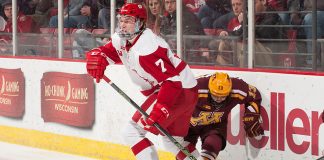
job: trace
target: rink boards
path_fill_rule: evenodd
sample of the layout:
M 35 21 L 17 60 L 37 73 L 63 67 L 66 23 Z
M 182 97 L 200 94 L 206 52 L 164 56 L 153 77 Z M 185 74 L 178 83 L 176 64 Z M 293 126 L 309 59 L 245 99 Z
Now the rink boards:
M 97 84 L 93 82 L 83 82 L 77 79 L 78 75 L 86 74 L 85 63 L 81 61 L 52 61 L 54 60 L 0 58 L 0 109 L 10 110 L 13 105 L 17 96 L 23 108 L 23 113 L 15 118 L 5 115 L 0 116 L 0 140 L 8 142 L 85 156 L 99 159 L 124 160 L 134 159 L 128 147 L 124 144 L 121 134 L 124 124 L 129 120 L 135 109 L 108 85 L 103 81 Z M 324 76 L 307 73 L 296 73 L 249 70 L 218 70 L 226 72 L 231 76 L 239 77 L 258 88 L 262 95 L 262 115 L 265 131 L 265 135 L 260 139 L 246 140 L 244 131 L 239 125 L 240 118 L 243 106 L 238 106 L 232 110 L 229 126 L 227 147 L 220 153 L 220 159 L 254 159 L 258 160 L 271 159 L 303 159 L 307 160 L 318 158 L 324 149 L 324 126 L 319 117 L 324 107 L 324 98 L 322 92 L 324 88 Z M 125 70 L 122 65 L 112 65 L 106 70 L 106 75 L 137 103 L 141 104 L 145 98 L 138 92 L 138 88 L 132 84 Z M 166 152 L 160 141 L 160 137 L 149 135 L 158 148 L 161 159 L 165 160 L 174 159 L 170 153 Z M 215 68 L 201 68 L 192 66 L 194 74 L 198 76 L 215 72 Z M 22 75 L 19 80 L 15 80 L 15 74 L 8 74 L 10 69 L 21 70 Z M 45 110 L 48 105 L 53 105 L 54 111 Z M 46 77 L 48 73 L 56 73 L 51 77 Z M 65 74 L 72 74 L 72 78 L 68 76 L 59 77 Z M 94 108 L 85 104 L 93 104 Z

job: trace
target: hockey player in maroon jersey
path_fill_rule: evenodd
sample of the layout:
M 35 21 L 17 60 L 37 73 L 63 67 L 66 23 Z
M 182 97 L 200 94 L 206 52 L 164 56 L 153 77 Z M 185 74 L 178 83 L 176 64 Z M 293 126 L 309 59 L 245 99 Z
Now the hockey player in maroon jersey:
M 160 132 L 153 126 L 154 122 L 159 124 L 182 145 L 184 142 L 183 137 L 187 134 L 190 124 L 190 119 L 196 104 L 198 95 L 197 88 L 197 82 L 188 65 L 173 53 L 165 40 L 155 34 L 145 26 L 147 15 L 146 9 L 141 4 L 131 3 L 126 3 L 120 10 L 118 16 L 118 29 L 112 36 L 110 41 L 104 45 L 93 49 L 86 54 L 87 67 L 87 72 L 98 82 L 103 78 L 104 72 L 108 65 L 116 63 L 123 63 L 133 82 L 140 87 L 143 94 L 149 98 L 142 104 L 141 108 L 149 114 L 149 118 L 145 118 L 138 112 L 136 112 L 125 128 L 124 135 L 126 143 L 130 145 L 133 153 L 138 160 L 158 160 L 158 156 L 155 148 L 149 139 L 145 137 L 147 130 L 157 135 Z M 166 149 L 176 155 L 182 155 L 181 151 L 165 136 L 162 137 Z M 195 150 L 192 155 L 198 154 Z
M 227 119 L 231 109 L 240 104 L 245 104 L 245 113 L 243 118 L 244 128 L 248 137 L 253 137 L 265 134 L 259 122 L 260 116 L 260 106 L 262 98 L 256 87 L 248 84 L 242 80 L 237 78 L 230 78 L 228 74 L 219 72 L 214 73 L 215 74 L 198 78 L 198 90 L 199 96 L 197 105 L 190 122 L 191 124 L 188 135 L 185 137 L 185 141 L 190 142 L 190 145 L 196 146 L 198 138 L 201 138 L 202 144 L 202 148 L 201 155 L 204 160 L 215 160 L 220 151 L 224 149 L 226 145 L 227 125 Z

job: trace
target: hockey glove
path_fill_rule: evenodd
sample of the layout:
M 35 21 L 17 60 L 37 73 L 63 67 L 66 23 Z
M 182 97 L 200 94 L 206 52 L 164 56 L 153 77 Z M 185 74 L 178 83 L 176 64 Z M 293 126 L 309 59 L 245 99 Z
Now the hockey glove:
M 322 120 L 324 123 L 324 111 L 323 109 L 322 116 Z
M 252 137 L 252 138 L 260 135 L 264 135 L 264 131 L 260 124 L 260 114 L 258 113 L 245 113 L 244 117 L 243 118 L 244 128 L 248 137 Z
M 144 125 L 144 129 L 152 133 L 157 135 L 159 132 L 156 127 L 153 126 L 154 123 L 158 123 L 159 124 L 168 118 L 169 114 L 169 113 L 166 106 L 162 104 L 158 103 L 156 103 L 153 108 L 153 109 L 149 115 L 149 117 L 145 119 L 140 119 L 142 124 Z
M 101 78 L 103 78 L 104 72 L 106 68 L 107 65 L 108 67 L 108 62 L 106 59 L 106 55 L 103 53 L 98 49 L 94 49 L 86 53 L 86 60 L 87 64 L 86 66 L 88 74 L 89 74 L 94 78 L 95 78 L 97 83 L 99 83 Z

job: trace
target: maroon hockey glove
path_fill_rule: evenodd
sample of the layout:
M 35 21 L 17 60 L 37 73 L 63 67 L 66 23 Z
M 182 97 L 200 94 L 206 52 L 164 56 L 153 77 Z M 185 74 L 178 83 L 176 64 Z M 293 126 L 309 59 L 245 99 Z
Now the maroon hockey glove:
M 101 78 L 103 78 L 104 72 L 107 66 L 108 66 L 108 62 L 106 59 L 106 55 L 103 53 L 98 49 L 94 49 L 86 53 L 86 58 L 87 64 L 86 66 L 88 74 L 89 74 L 94 78 L 95 78 L 97 83 L 99 83 Z
M 169 113 L 166 106 L 162 104 L 158 103 L 156 103 L 153 108 L 153 109 L 150 114 L 148 118 L 144 119 L 141 119 L 141 123 L 144 125 L 144 129 L 151 132 L 155 134 L 159 133 L 157 129 L 153 126 L 154 123 L 158 123 L 159 124 L 164 121 L 164 120 L 168 118 L 169 114 Z
M 322 120 L 324 123 L 324 111 L 323 109 L 322 116 Z
M 260 135 L 264 135 L 264 131 L 260 124 L 260 114 L 258 113 L 245 113 L 244 118 L 243 116 L 244 128 L 248 137 L 255 137 Z

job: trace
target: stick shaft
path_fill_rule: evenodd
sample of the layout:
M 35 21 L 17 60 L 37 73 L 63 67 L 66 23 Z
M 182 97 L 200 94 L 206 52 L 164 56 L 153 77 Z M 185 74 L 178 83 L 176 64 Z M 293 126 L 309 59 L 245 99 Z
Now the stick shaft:
M 139 106 L 127 95 L 116 85 L 106 76 L 104 74 L 103 79 L 109 84 L 122 96 L 134 107 L 146 118 L 149 116 L 143 109 Z M 163 128 L 157 123 L 152 124 L 163 134 L 168 137 L 171 141 L 173 143 L 187 156 L 192 160 L 198 160 L 184 147 L 175 139 Z

